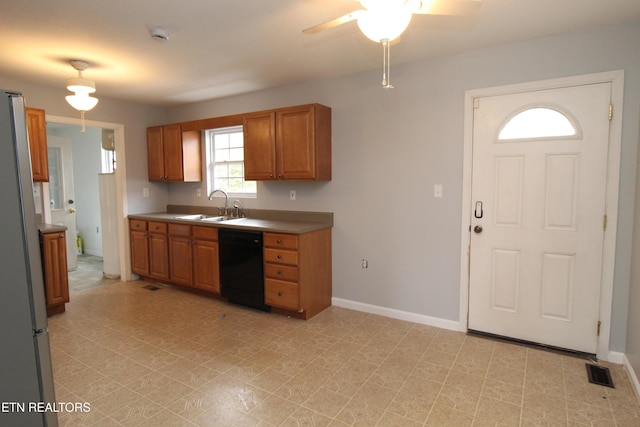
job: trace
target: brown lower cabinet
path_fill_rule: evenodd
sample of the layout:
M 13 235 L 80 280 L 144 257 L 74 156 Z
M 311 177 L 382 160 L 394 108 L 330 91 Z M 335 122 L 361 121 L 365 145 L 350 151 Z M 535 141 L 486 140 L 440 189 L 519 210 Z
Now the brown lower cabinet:
M 297 235 L 293 234 L 265 232 L 263 236 L 264 248 L 265 303 L 271 306 L 273 311 L 283 310 L 283 313 L 299 318 L 308 319 L 317 314 L 331 305 L 332 292 L 331 230 L 329 228 Z
M 219 279 L 217 229 L 212 227 L 206 227 L 130 219 L 131 260 L 132 272 L 144 277 L 151 278 L 177 285 L 196 288 L 218 294 L 220 293 Z
M 67 263 L 65 232 L 53 232 L 49 233 L 42 233 L 40 237 L 46 300 L 47 314 L 50 315 L 65 312 L 65 303 L 69 302 L 68 272 Z
M 193 246 L 193 257 L 194 287 L 218 294 L 220 293 L 219 268 L 218 235 L 217 228 L 208 227 L 192 226 Z
M 331 228 L 300 234 L 264 232 L 263 237 L 265 304 L 272 306 L 272 311 L 304 319 L 309 319 L 331 305 L 332 281 Z M 214 227 L 130 219 L 131 263 L 132 271 L 143 277 L 155 279 L 172 284 L 201 290 L 220 295 L 218 229 Z

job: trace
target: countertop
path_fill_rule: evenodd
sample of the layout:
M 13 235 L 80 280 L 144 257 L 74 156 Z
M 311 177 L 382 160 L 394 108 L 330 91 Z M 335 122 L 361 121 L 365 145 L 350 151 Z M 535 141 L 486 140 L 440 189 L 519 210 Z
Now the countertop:
M 288 218 L 273 218 L 273 214 L 268 218 L 247 217 L 243 218 L 236 218 L 224 221 L 206 221 L 194 219 L 181 219 L 180 216 L 189 215 L 191 212 L 185 213 L 161 212 L 159 213 L 131 214 L 128 218 L 151 221 L 156 220 L 166 222 L 222 228 L 227 228 L 298 234 L 302 234 L 318 230 L 332 227 L 333 223 L 331 214 L 325 218 L 320 218 L 316 215 L 312 217 L 315 220 L 307 220 L 305 214 L 301 212 L 298 216 L 306 220 L 296 220 Z M 286 217 L 291 215 L 282 215 Z
M 50 233 L 63 232 L 67 230 L 67 227 L 61 225 L 47 224 L 38 224 L 38 229 L 41 234 L 46 234 Z

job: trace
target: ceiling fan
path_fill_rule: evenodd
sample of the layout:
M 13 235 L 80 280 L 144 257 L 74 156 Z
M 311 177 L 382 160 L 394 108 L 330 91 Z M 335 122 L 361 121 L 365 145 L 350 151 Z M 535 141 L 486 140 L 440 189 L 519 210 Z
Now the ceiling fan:
M 303 30 L 304 34 L 313 34 L 356 20 L 358 26 L 364 35 L 375 42 L 383 44 L 383 71 L 382 86 L 386 89 L 394 87 L 389 83 L 389 60 L 390 54 L 389 43 L 401 35 L 409 24 L 413 15 L 471 15 L 476 13 L 481 4 L 482 0 L 358 0 L 363 9 L 359 9 L 345 15 Z

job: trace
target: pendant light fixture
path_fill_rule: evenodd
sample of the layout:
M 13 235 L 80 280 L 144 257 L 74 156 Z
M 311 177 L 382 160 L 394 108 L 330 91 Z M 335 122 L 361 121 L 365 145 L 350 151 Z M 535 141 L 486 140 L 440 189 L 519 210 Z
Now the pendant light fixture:
M 89 66 L 88 62 L 77 60 L 72 60 L 70 63 L 72 67 L 78 71 L 78 78 L 71 78 L 67 80 L 67 88 L 69 91 L 74 92 L 74 95 L 68 95 L 65 99 L 72 107 L 81 112 L 82 129 L 81 132 L 85 132 L 86 128 L 85 129 L 84 113 L 94 108 L 98 102 L 97 98 L 88 95 L 96 91 L 94 82 L 90 80 L 83 78 L 82 74 Z

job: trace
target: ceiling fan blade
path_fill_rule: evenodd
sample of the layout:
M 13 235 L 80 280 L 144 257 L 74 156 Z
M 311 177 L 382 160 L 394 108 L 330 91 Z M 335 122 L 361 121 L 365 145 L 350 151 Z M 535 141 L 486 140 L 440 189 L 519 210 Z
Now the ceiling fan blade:
M 314 34 L 328 29 L 333 28 L 346 23 L 357 19 L 364 10 L 357 10 L 348 14 L 320 24 L 311 27 L 304 30 L 303 31 L 304 34 Z
M 419 9 L 412 13 L 419 14 L 444 15 L 472 15 L 476 13 L 482 4 L 482 0 L 422 0 Z

